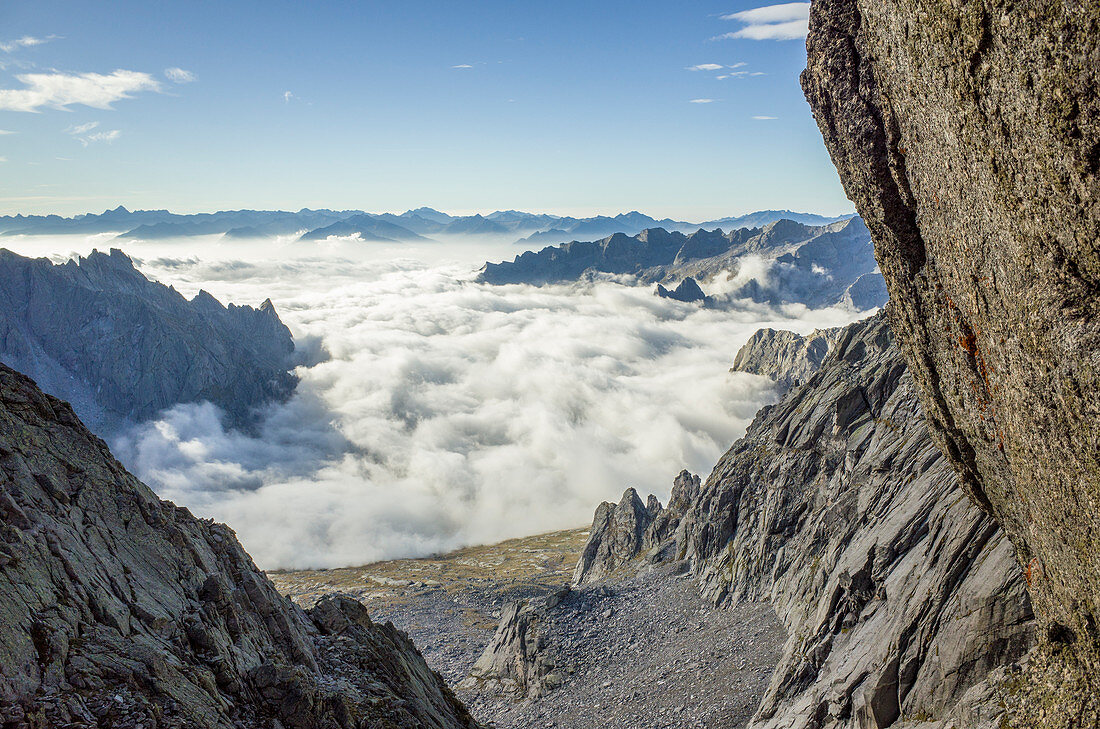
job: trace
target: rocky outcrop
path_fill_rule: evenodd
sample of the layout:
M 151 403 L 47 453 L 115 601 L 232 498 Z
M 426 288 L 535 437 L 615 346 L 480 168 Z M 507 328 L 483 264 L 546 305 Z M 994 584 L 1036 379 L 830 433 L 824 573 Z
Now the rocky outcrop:
M 730 372 L 745 372 L 769 377 L 777 383 L 777 390 L 782 393 L 807 380 L 811 375 L 819 370 L 831 346 L 835 345 L 844 329 L 840 328 L 817 330 L 805 336 L 789 331 L 766 328 L 755 332 L 738 352 L 731 367 Z
M 675 289 L 670 290 L 661 284 L 657 285 L 655 293 L 658 297 L 665 298 L 669 298 L 687 303 L 704 302 L 707 297 L 695 279 L 691 277 L 685 277 Z
M 1043 650 L 1031 660 L 1031 674 L 1018 682 L 1011 722 L 1021 726 L 1093 726 L 1100 722 L 1100 410 L 1100 94 L 1100 6 L 1095 1 L 926 3 L 818 0 L 813 5 L 803 86 L 845 188 L 871 230 L 893 303 L 891 320 L 904 349 L 936 439 L 960 475 L 964 489 L 1004 527 L 1045 627 Z
M 474 727 L 474 722 L 408 640 L 391 625 L 374 625 L 360 604 L 340 596 L 326 598 L 307 614 L 281 595 L 255 566 L 227 527 L 192 517 L 186 510 L 162 501 L 115 462 L 104 443 L 88 432 L 67 404 L 43 393 L 29 379 L 0 364 L 0 658 L 0 722 L 5 727 L 191 727 L 203 729 L 365 727 Z
M 746 298 L 765 303 L 797 302 L 816 307 L 854 301 L 867 309 L 885 303 L 884 290 L 876 299 L 873 282 L 878 275 L 867 229 L 857 217 L 823 226 L 810 226 L 784 219 L 759 228 L 744 228 L 725 233 L 721 229 L 697 231 L 689 235 L 656 227 L 633 236 L 620 233 L 598 241 L 584 242 L 575 241 L 518 255 L 513 262 L 487 263 L 476 280 L 491 284 L 525 283 L 537 285 L 575 281 L 603 274 L 632 276 L 639 282 L 668 284 L 690 278 L 698 282 L 734 280 L 750 258 L 756 275 L 732 287 L 724 284 L 725 292 L 707 297 L 708 305 L 718 305 Z M 847 290 L 863 277 L 870 277 L 851 293 Z
M 597 508 L 587 542 L 574 572 L 573 585 L 581 585 L 607 578 L 640 557 L 647 557 L 650 562 L 666 560 L 675 550 L 675 545 L 669 543 L 684 513 L 699 492 L 700 478 L 684 470 L 675 479 L 669 505 L 666 509 L 654 495 L 650 495 L 644 505 L 634 488 L 628 488 L 617 506 L 605 501 Z
M 511 602 L 504 606 L 497 629 L 492 639 L 472 668 L 469 676 L 460 684 L 460 688 L 537 698 L 561 685 L 561 676 L 554 671 L 556 664 L 546 650 L 549 637 L 546 630 L 548 612 L 557 608 L 571 591 L 567 586 L 550 595 Z
M 174 404 L 207 400 L 221 407 L 235 424 L 247 422 L 255 409 L 267 402 L 289 398 L 298 382 L 289 370 L 294 347 L 291 335 L 268 300 L 259 307 L 223 306 L 205 291 L 189 301 L 175 290 L 145 278 L 122 251 L 114 250 L 54 266 L 48 259 L 30 259 L 0 249 L 0 358 L 37 379 L 45 390 L 72 403 L 81 416 L 96 424 L 109 419 L 145 419 Z

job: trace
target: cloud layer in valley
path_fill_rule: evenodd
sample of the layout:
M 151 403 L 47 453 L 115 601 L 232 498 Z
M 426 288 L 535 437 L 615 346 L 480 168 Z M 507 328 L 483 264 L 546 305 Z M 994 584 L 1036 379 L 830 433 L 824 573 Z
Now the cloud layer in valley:
M 712 311 L 653 296 L 651 288 L 604 282 L 579 287 L 481 286 L 470 282 L 479 251 L 460 262 L 424 264 L 441 256 L 438 244 L 422 246 L 422 254 L 364 257 L 362 243 L 332 241 L 305 249 L 297 244 L 205 249 L 134 244 L 129 251 L 147 274 L 192 295 L 202 287 L 225 301 L 255 304 L 270 296 L 297 339 L 303 363 L 298 393 L 290 402 L 269 408 L 256 433 L 227 432 L 210 404 L 177 406 L 153 421 L 108 438 L 120 459 L 165 498 L 231 525 L 264 568 L 335 566 L 426 553 L 587 523 L 600 500 L 616 499 L 627 485 L 666 497 L 673 477 L 683 467 L 705 474 L 772 393 L 763 378 L 726 372 L 738 347 L 762 324 L 807 330 L 850 318 L 842 311 L 808 312 L 800 306 L 778 311 L 747 302 L 741 311 Z

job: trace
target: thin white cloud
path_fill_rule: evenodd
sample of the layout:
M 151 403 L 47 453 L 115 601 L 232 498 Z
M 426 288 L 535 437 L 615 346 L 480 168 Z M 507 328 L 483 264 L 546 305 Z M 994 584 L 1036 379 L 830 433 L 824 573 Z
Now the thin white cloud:
M 720 16 L 724 20 L 733 20 L 748 24 L 755 24 L 776 23 L 797 20 L 808 19 L 810 2 L 792 2 L 762 7 Z
M 5 157 L 0 157 L 0 163 L 5 163 L 7 162 L 7 158 Z
M 18 39 L 6 42 L 0 42 L 0 51 L 7 53 L 11 53 L 21 48 L 33 47 L 47 42 L 51 38 L 42 39 L 29 36 L 25 36 Z
M 729 66 L 727 67 L 731 69 L 736 69 L 744 67 L 748 65 L 746 62 L 739 62 Z
M 87 133 L 99 126 L 99 122 L 97 121 L 90 122 L 78 125 L 72 126 L 66 129 L 66 133 L 76 136 L 82 135 Z
M 808 32 L 808 23 L 810 2 L 795 2 L 762 7 L 722 16 L 723 20 L 732 20 L 746 24 L 740 30 L 720 35 L 716 39 L 785 40 L 805 38 Z
M 121 130 L 108 130 L 110 131 L 99 132 L 89 135 L 80 140 L 86 146 L 92 143 L 105 143 L 109 144 L 118 139 L 121 135 Z
M 459 65 L 454 65 L 453 64 L 452 69 L 471 69 L 474 67 L 470 64 L 457 64 Z
M 118 139 L 121 135 L 121 130 L 107 130 L 99 132 L 89 133 L 98 128 L 99 124 L 98 120 L 68 127 L 65 132 L 75 137 L 85 147 L 95 143 L 105 143 L 109 144 Z
M 687 67 L 687 70 L 694 71 L 717 71 L 725 68 L 721 64 L 705 63 Z
M 706 98 L 699 98 L 695 99 L 691 99 L 689 103 L 696 104 L 706 104 L 713 103 L 714 99 Z
M 756 115 L 751 118 L 754 120 L 775 120 L 778 118 L 774 116 Z
M 293 98 L 295 98 L 294 94 L 290 91 L 285 91 L 283 95 L 284 101 L 285 103 L 289 103 Z
M 31 112 L 38 112 L 43 108 L 65 109 L 71 105 L 81 105 L 102 109 L 112 109 L 111 104 L 119 100 L 131 98 L 133 94 L 143 91 L 160 91 L 160 84 L 147 73 L 124 70 L 117 70 L 109 74 L 95 74 L 36 73 L 20 75 L 16 78 L 27 87 L 22 89 L 0 89 L 0 110 Z
M 165 77 L 174 83 L 181 84 L 190 83 L 196 81 L 196 76 L 191 72 L 178 67 L 172 67 L 164 70 Z
M 15 134 L 16 132 L 5 130 L 0 129 L 0 136 L 4 135 L 8 135 Z

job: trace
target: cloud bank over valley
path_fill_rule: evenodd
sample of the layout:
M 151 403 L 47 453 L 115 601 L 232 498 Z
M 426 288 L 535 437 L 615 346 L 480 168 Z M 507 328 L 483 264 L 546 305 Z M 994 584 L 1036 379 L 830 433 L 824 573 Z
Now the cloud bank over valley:
M 847 322 L 858 316 L 843 309 L 772 308 L 749 302 L 736 310 L 716 311 L 653 296 L 652 288 L 608 281 L 572 286 L 486 286 L 471 282 L 480 263 L 515 251 L 499 245 L 441 244 L 369 246 L 357 241 L 228 243 L 190 240 L 186 242 L 133 243 L 124 248 L 143 272 L 192 296 L 203 288 L 226 303 L 253 304 L 270 297 L 297 340 L 300 386 L 289 403 L 270 406 L 253 432 L 226 431 L 217 408 L 207 403 L 176 406 L 151 421 L 105 435 L 121 461 L 165 498 L 232 526 L 262 568 L 330 567 L 442 551 L 455 547 L 585 524 L 599 500 L 616 498 L 627 485 L 666 496 L 673 477 L 683 467 L 705 474 L 773 393 L 765 379 L 727 371 L 738 348 L 762 325 L 808 331 Z M 86 254 L 99 238 L 68 238 L 15 240 L 9 246 L 21 253 L 65 257 L 73 247 Z

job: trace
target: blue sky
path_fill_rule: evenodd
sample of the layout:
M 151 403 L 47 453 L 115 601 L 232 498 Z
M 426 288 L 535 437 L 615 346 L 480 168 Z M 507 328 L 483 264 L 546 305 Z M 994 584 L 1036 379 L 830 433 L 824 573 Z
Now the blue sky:
M 744 15 L 760 2 L 456 2 L 157 1 L 92 3 L 51 0 L 0 0 L 0 190 L 0 211 L 77 213 L 114 207 L 167 208 L 182 212 L 238 208 L 332 207 L 397 212 L 424 204 L 457 213 L 511 208 L 581 215 L 638 209 L 660 217 L 697 220 L 767 208 L 784 208 L 834 214 L 851 211 L 797 82 L 805 61 L 803 3 L 791 3 Z

